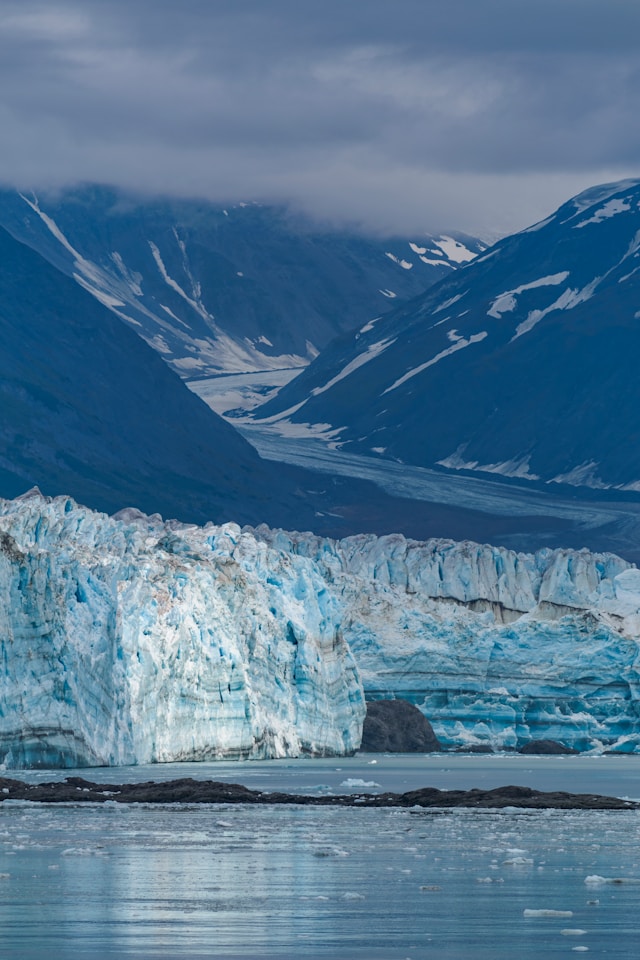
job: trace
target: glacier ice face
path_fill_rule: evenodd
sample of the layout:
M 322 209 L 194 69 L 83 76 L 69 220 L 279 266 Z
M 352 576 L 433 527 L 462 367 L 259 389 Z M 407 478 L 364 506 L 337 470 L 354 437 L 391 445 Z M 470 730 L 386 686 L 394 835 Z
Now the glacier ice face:
M 0 504 L 0 758 L 8 766 L 63 766 L 132 764 L 159 761 L 336 754 L 353 751 L 359 746 L 365 701 L 354 662 L 339 629 L 340 606 L 310 561 L 273 548 L 234 525 L 187 527 L 128 511 L 118 520 L 79 507 L 70 499 L 33 496 Z
M 640 753 L 640 571 L 615 555 L 548 549 L 531 555 L 467 542 L 436 540 L 419 543 L 400 536 L 357 536 L 338 541 L 268 529 L 185 525 L 129 510 L 109 519 L 66 500 L 34 496 L 0 503 L 0 757 L 8 766 L 110 764 L 231 757 L 264 757 L 346 753 L 359 747 L 365 697 L 404 697 L 421 708 L 446 746 L 489 744 L 495 749 L 516 747 L 532 739 L 555 739 L 581 750 L 602 748 Z
M 471 543 L 434 540 L 419 544 L 400 536 L 348 538 L 336 544 L 308 535 L 294 536 L 258 528 L 259 534 L 281 549 L 313 559 L 344 605 L 343 633 L 357 661 L 368 698 L 404 697 L 419 706 L 430 720 L 441 742 L 449 746 L 491 745 L 494 749 L 515 748 L 532 739 L 557 739 L 579 750 L 603 748 L 640 752 L 640 571 L 616 556 L 569 550 L 541 550 L 533 556 Z

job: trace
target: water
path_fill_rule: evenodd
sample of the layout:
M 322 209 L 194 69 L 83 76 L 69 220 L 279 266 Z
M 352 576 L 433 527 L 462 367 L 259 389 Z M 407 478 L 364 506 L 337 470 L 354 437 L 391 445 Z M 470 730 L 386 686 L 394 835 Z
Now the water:
M 133 782 L 191 777 L 243 784 L 251 789 L 305 794 L 349 792 L 348 781 L 365 781 L 368 792 L 403 792 L 428 786 L 444 789 L 489 789 L 511 783 L 548 791 L 561 790 L 578 793 L 597 793 L 640 800 L 640 757 L 632 755 L 523 756 L 513 753 L 490 755 L 449 754 L 361 754 L 343 758 L 310 758 L 260 761 L 224 761 L 212 763 L 177 763 L 71 770 L 6 771 L 6 775 L 34 782 L 57 780 L 73 775 L 104 783 Z
M 95 805 L 36 805 L 0 804 L 0 956 L 32 960 L 54 956 L 76 960 L 123 958 L 304 958 L 308 960 L 418 960 L 422 958 L 490 960 L 566 957 L 576 951 L 625 960 L 636 957 L 640 925 L 640 814 L 626 812 L 426 811 L 291 807 Z M 341 761 L 305 761 L 270 764 L 208 765 L 203 776 L 234 766 L 236 780 L 283 784 L 283 778 L 317 789 L 334 774 L 342 780 L 412 781 L 430 761 L 429 784 L 440 778 L 451 787 L 523 782 L 528 769 L 537 786 L 606 791 L 606 780 L 632 794 L 638 771 L 636 758 L 379 757 L 363 756 Z M 138 770 L 90 771 L 91 778 L 138 779 Z M 193 771 L 171 765 L 153 768 L 154 779 Z M 525 916 L 524 910 L 572 911 L 572 917 Z M 584 883 L 592 876 L 624 880 L 620 883 Z

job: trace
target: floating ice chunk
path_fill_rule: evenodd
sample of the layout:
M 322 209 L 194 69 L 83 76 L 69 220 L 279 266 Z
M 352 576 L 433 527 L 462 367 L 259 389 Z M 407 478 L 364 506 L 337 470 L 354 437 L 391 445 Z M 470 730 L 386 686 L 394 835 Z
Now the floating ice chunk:
M 313 856 L 320 858 L 347 857 L 350 855 L 348 851 L 336 846 L 323 846 L 321 847 L 316 847 L 313 851 Z
M 590 875 L 585 878 L 584 883 L 589 886 L 597 886 L 610 884 L 614 885 L 631 884 L 635 885 L 640 884 L 640 878 L 618 877 L 605 877 L 598 875 Z
M 583 929 L 579 928 L 565 928 L 560 931 L 561 935 L 566 936 L 581 936 L 586 935 L 587 931 Z
M 361 901 L 366 899 L 364 895 L 354 892 L 347 892 L 342 895 L 340 899 L 346 901 Z
M 380 784 L 373 781 L 366 781 L 361 778 L 348 778 L 340 783 L 340 786 L 350 789 L 358 788 L 379 788 Z
M 523 910 L 523 916 L 527 918 L 569 918 L 573 917 L 573 911 L 569 910 L 545 909 L 532 909 L 528 908 Z

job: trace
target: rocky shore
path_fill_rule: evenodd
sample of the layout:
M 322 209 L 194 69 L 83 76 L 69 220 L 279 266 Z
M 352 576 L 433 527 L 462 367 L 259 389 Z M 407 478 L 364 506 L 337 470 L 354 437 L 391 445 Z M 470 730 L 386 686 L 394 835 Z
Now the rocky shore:
M 639 810 L 640 803 L 596 794 L 577 794 L 562 792 L 543 792 L 527 787 L 510 785 L 487 790 L 472 789 L 444 791 L 428 787 L 400 794 L 390 793 L 311 796 L 307 795 L 256 791 L 239 784 L 185 778 L 162 782 L 151 781 L 129 784 L 100 784 L 77 777 L 69 777 L 61 781 L 33 784 L 9 778 L 0 778 L 0 801 L 13 800 L 53 803 L 103 802 L 172 804 L 179 803 L 297 804 L 311 806 L 457 808 L 482 808 L 486 809 L 512 807 L 534 809 Z

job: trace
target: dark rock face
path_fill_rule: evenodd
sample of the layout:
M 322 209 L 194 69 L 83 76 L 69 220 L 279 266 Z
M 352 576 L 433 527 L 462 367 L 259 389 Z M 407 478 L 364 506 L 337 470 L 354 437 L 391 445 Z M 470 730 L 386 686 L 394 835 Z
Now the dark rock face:
M 530 741 L 519 748 L 518 753 L 528 755 L 563 755 L 576 754 L 579 752 L 556 741 L 547 739 Z
M 136 784 L 98 784 L 79 777 L 69 777 L 65 781 L 33 784 L 7 778 L 0 778 L 0 803 L 5 799 L 53 803 L 72 802 L 163 803 L 236 803 L 260 805 L 271 804 L 294 804 L 315 806 L 452 808 L 461 807 L 492 809 L 508 807 L 535 809 L 639 810 L 640 804 L 618 798 L 592 794 L 572 794 L 564 792 L 541 792 L 531 788 L 511 785 L 488 790 L 459 790 L 443 791 L 428 787 L 399 794 L 394 793 L 323 796 L 314 796 L 254 791 L 240 784 L 196 780 L 187 778 L 163 782 L 148 781 Z
M 364 722 L 362 742 L 360 749 L 365 752 L 432 752 L 441 750 L 441 746 L 429 722 L 416 706 L 403 699 L 371 701 L 367 703 L 367 714 Z

